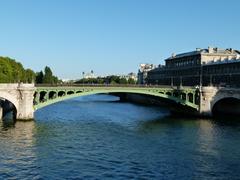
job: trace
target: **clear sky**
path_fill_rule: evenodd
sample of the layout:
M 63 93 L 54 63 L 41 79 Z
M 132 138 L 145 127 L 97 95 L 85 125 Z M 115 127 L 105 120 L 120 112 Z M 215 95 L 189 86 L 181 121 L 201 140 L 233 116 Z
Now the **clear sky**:
M 83 71 L 87 72 L 93 70 L 97 75 L 116 74 L 123 74 L 131 72 L 136 72 L 140 63 L 144 63 L 163 64 L 165 58 L 169 57 L 173 52 L 178 53 L 194 50 L 196 47 L 205 48 L 209 46 L 215 46 L 223 48 L 229 48 L 240 49 L 240 0 L 0 0 L 0 55 L 14 58 L 22 63 L 25 67 L 30 68 L 36 71 L 43 69 L 45 65 L 50 66 L 55 74 L 62 78 L 80 78 Z

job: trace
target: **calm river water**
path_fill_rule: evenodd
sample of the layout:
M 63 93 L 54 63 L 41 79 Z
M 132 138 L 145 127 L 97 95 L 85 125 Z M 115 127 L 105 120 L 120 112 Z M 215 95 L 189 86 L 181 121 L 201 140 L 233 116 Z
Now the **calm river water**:
M 1 124 L 0 135 L 0 179 L 205 179 L 239 179 L 240 165 L 240 121 L 231 121 L 226 119 L 225 121 L 193 119 L 176 118 L 165 116 L 169 113 L 162 108 L 141 106 L 128 103 L 123 103 L 113 102 L 118 99 L 112 96 L 104 95 L 96 95 L 77 98 L 52 105 L 37 111 L 35 114 L 35 121 L 29 122 L 16 122 L 15 124 L 10 121 Z

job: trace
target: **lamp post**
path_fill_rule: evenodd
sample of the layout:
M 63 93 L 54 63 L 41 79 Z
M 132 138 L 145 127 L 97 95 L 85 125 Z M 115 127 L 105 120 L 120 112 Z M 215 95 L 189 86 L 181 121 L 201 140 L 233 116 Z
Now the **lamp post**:
M 85 72 L 82 72 L 83 80 L 82 84 L 83 83 L 84 85 L 85 77 Z
M 212 86 L 212 74 L 210 74 L 210 86 Z
M 182 76 L 180 76 L 180 88 L 182 88 Z
M 201 89 L 202 85 L 202 64 L 200 64 L 200 75 L 199 86 Z
M 229 77 L 229 83 L 228 81 L 230 88 L 232 85 L 232 74 L 230 72 Z

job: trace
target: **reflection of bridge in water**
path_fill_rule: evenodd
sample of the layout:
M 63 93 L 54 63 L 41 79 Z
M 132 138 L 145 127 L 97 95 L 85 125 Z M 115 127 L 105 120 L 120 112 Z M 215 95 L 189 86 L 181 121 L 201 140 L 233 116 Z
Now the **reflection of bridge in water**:
M 35 87 L 34 84 L 0 84 L 0 94 L 1 102 L 7 101 L 12 103 L 17 119 L 34 119 L 34 111 L 43 107 L 68 99 L 81 96 L 106 93 L 121 93 L 147 95 L 153 98 L 155 97 L 160 100 L 166 100 L 176 105 L 180 108 L 188 108 L 200 115 L 206 115 L 208 116 L 215 112 L 219 112 L 223 111 L 238 114 L 240 110 L 239 106 L 240 96 L 240 89 L 235 89 L 227 88 L 229 89 L 210 87 L 195 88 L 189 87 L 176 88 L 168 87 L 163 87 L 157 86 L 153 87 L 149 86 L 142 87 L 138 86 L 102 86 L 98 85 L 86 86 L 53 86 L 49 85 L 39 86 L 39 85 Z

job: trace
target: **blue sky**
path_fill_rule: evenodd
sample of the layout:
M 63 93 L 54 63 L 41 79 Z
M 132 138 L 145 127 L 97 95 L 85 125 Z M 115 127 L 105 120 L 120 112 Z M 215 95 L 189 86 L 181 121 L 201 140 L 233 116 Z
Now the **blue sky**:
M 36 0 L 0 0 L 0 55 L 14 58 L 22 63 L 25 67 L 34 69 L 36 71 L 43 69 L 45 65 L 50 66 L 56 75 L 62 78 L 80 78 L 83 71 L 87 72 L 93 70 L 97 75 L 116 74 L 123 74 L 131 72 L 136 72 L 140 63 L 144 63 L 163 64 L 165 58 L 169 57 L 173 52 L 178 53 L 194 50 L 196 47 L 205 48 L 209 46 L 215 46 L 225 48 L 231 47 L 235 49 L 240 49 L 240 15 L 239 10 L 240 4 L 240 0 L 144 0 Z

